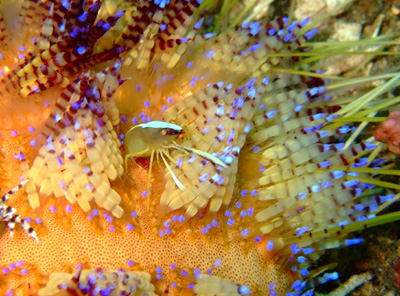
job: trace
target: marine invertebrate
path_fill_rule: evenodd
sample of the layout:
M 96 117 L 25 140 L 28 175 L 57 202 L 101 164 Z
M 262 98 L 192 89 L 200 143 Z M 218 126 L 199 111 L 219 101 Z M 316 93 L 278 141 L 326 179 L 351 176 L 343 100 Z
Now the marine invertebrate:
M 220 159 L 212 155 L 212 154 L 188 147 L 182 147 L 173 141 L 173 137 L 180 134 L 184 131 L 180 126 L 166 122 L 156 121 L 151 121 L 147 123 L 136 125 L 127 132 L 125 136 L 125 141 L 128 152 L 125 158 L 125 164 L 127 164 L 127 159 L 131 157 L 137 157 L 150 156 L 149 175 L 148 181 L 149 183 L 152 169 L 153 161 L 155 154 L 157 157 L 160 155 L 166 167 L 170 173 L 176 184 L 181 190 L 185 190 L 185 188 L 176 176 L 166 160 L 166 157 L 171 158 L 168 152 L 168 148 L 173 148 L 182 152 L 189 152 L 194 153 L 206 160 L 211 161 L 216 165 L 227 166 Z
M 75 1 L 27 1 L 18 11 L 22 17 L 29 15 L 37 38 L 17 66 L 10 51 L 3 64 L 9 69 L 1 81 L 1 109 L 5 123 L 0 140 L 5 147 L 3 162 L 22 166 L 3 173 L 5 182 L 23 176 L 30 179 L 26 195 L 13 200 L 17 209 L 34 222 L 41 243 L 38 247 L 21 237 L 11 239 L 5 235 L 0 240 L 3 271 L 2 291 L 23 294 L 45 293 L 55 283 L 60 294 L 73 278 L 78 263 L 77 278 L 84 273 L 80 269 L 104 268 L 112 272 L 122 268 L 128 273 L 143 270 L 158 294 L 185 295 L 233 291 L 240 295 L 253 295 L 297 293 L 304 287 L 303 278 L 309 276 L 309 262 L 318 256 L 314 248 L 322 249 L 334 244 L 352 244 L 360 240 L 343 240 L 347 233 L 368 225 L 380 205 L 394 198 L 385 192 L 378 195 L 367 190 L 385 182 L 373 179 L 387 160 L 366 158 L 376 147 L 374 143 L 361 141 L 349 146 L 343 143 L 353 128 L 335 120 L 352 112 L 371 112 L 369 102 L 377 97 L 363 98 L 342 108 L 329 99 L 346 88 L 339 83 L 326 87 L 325 76 L 314 71 L 289 70 L 286 74 L 282 66 L 297 62 L 300 55 L 319 55 L 318 49 L 307 53 L 302 45 L 317 32 L 313 29 L 306 30 L 307 20 L 291 23 L 285 18 L 268 21 L 249 22 L 224 30 L 207 33 L 207 17 L 203 28 L 200 15 L 204 10 L 199 1 L 144 1 L 139 3 L 107 1 Z M 124 176 L 121 144 L 127 132 L 140 121 L 147 124 L 153 120 L 174 123 L 188 130 L 185 136 L 176 140 L 180 147 L 187 147 L 188 154 L 170 153 L 177 179 L 187 188 L 182 192 L 170 172 L 162 168 L 155 172 L 150 192 L 146 191 L 148 172 L 132 164 Z M 11 119 L 26 114 L 24 109 L 5 116 L 12 106 L 28 102 L 36 110 L 52 107 L 37 119 L 33 114 L 14 125 Z M 219 159 L 226 167 L 204 157 L 195 151 L 203 151 Z M 2 22 L 6 38 L 14 27 Z M 11 45 L 23 38 L 17 35 L 15 40 L 6 39 Z M 150 206 L 142 199 L 151 193 Z M 394 74 L 384 79 L 398 79 Z M 65 277 L 65 285 L 57 281 Z M 77 286 L 82 292 L 87 287 Z
M 397 130 L 400 113 L 399 111 L 391 111 L 387 119 L 380 125 L 374 133 L 375 139 L 378 141 L 382 141 L 386 143 L 387 144 L 390 151 L 396 154 L 400 154 L 399 145 L 399 140 Z

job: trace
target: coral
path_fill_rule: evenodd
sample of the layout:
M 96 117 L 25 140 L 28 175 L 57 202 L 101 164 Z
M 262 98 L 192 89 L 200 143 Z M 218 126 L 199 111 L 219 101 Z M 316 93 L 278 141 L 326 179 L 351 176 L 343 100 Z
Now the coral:
M 399 155 L 400 151 L 399 144 L 400 146 L 400 141 L 398 133 L 398 128 L 400 113 L 400 111 L 391 111 L 387 119 L 378 127 L 374 133 L 375 140 L 384 142 L 388 145 L 388 149 L 392 152 Z
M 359 243 L 360 239 L 346 238 L 347 233 L 399 218 L 395 215 L 375 217 L 381 208 L 395 200 L 392 190 L 397 186 L 381 178 L 382 174 L 395 174 L 388 157 L 378 156 L 380 146 L 361 133 L 354 121 L 368 119 L 382 99 L 386 108 L 398 102 L 378 97 L 397 83 L 396 73 L 381 77 L 383 84 L 368 92 L 362 89 L 370 80 L 351 79 L 345 82 L 320 73 L 307 59 L 320 59 L 326 54 L 324 46 L 311 49 L 307 43 L 318 31 L 307 26 L 308 19 L 291 23 L 288 18 L 237 23 L 231 14 L 241 7 L 246 11 L 249 7 L 239 2 L 235 7 L 214 7 L 210 1 L 89 1 L 44 1 L 28 0 L 21 3 L 0 1 L 0 74 L 1 184 L 5 186 L 24 179 L 26 195 L 18 191 L 8 203 L 34 228 L 40 244 L 25 235 L 3 235 L 0 239 L 1 293 L 21 295 L 52 295 L 98 293 L 105 295 L 142 292 L 177 295 L 285 295 L 299 295 L 310 278 L 317 276 L 311 265 L 326 248 Z M 363 94 L 353 100 L 347 92 L 350 84 Z M 159 152 L 162 162 L 146 149 Z M 124 169 L 123 156 L 132 158 Z M 220 18 L 214 19 L 213 10 L 218 10 Z M 328 77 L 339 80 L 329 84 Z

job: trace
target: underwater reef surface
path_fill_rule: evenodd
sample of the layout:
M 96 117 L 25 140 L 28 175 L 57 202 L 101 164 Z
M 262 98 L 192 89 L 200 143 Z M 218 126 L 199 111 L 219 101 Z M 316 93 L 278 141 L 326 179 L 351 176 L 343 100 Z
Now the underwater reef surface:
M 398 219 L 399 214 L 376 215 L 398 198 L 398 172 L 393 156 L 396 152 L 392 131 L 383 131 L 376 142 L 373 132 L 400 100 L 394 93 L 400 79 L 394 67 L 386 66 L 384 74 L 364 73 L 358 78 L 354 68 L 370 65 L 371 60 L 393 49 L 395 32 L 384 32 L 368 35 L 364 42 L 310 42 L 318 31 L 308 18 L 292 21 L 290 16 L 267 20 L 259 15 L 264 8 L 262 0 L 256 6 L 238 1 L 89 1 L 16 1 L 2 0 L 0 4 L 0 184 L 2 190 L 0 205 L 0 295 L 299 295 L 315 285 L 338 279 L 331 263 L 318 268 L 315 262 L 327 249 L 358 244 L 362 239 L 349 233 Z M 368 60 L 352 66 L 353 74 L 345 78 L 321 72 L 342 58 L 339 54 L 366 56 L 367 47 L 378 46 Z M 357 8 L 369 11 L 368 5 L 362 2 Z

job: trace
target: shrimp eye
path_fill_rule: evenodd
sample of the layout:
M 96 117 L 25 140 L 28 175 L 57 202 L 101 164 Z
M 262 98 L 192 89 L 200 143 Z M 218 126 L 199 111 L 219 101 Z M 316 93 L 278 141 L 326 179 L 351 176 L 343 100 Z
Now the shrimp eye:
M 175 129 L 171 128 L 167 128 L 162 130 L 162 135 L 176 135 L 181 133 L 182 131 L 182 129 Z

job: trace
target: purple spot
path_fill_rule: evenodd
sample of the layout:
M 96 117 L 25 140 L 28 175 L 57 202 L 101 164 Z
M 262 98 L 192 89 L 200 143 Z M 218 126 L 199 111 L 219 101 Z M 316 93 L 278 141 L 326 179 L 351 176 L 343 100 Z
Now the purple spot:
M 130 224 L 126 224 L 128 225 L 126 226 L 129 231 L 131 231 L 135 228 L 134 227 L 133 225 L 129 223 Z
M 110 226 L 109 229 L 110 231 L 114 232 L 115 231 L 115 227 L 114 226 Z
M 133 260 L 128 260 L 127 263 L 129 266 L 133 266 L 134 262 Z
M 52 204 L 49 208 L 49 209 L 51 213 L 55 213 L 56 211 L 56 209 Z
M 26 269 L 21 269 L 21 273 L 22 275 L 26 275 L 28 272 L 28 270 Z
M 274 246 L 274 244 L 272 240 L 269 240 L 267 243 L 266 247 L 268 251 L 272 251 L 272 250 Z

